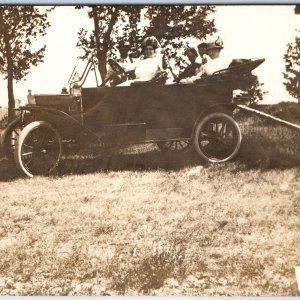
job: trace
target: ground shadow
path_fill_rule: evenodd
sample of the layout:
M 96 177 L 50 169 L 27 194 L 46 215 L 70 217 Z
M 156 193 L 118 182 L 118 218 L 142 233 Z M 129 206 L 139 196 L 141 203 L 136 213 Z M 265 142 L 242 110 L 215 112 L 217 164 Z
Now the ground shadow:
M 179 170 L 188 166 L 194 166 L 202 164 L 197 155 L 192 151 L 185 153 L 164 153 L 156 149 L 152 149 L 141 153 L 125 152 L 125 153 L 113 151 L 100 151 L 97 153 L 78 153 L 74 155 L 65 155 L 51 176 L 62 176 L 74 174 L 90 174 L 99 172 L 118 171 L 168 170 L 173 171 Z M 10 161 L 4 158 L 0 162 L 0 181 L 8 181 L 24 177 L 16 167 L 14 161 Z
M 8 160 L 2 157 L 2 158 L 0 161 L 0 181 L 5 182 L 17 179 L 22 177 L 22 175 L 17 169 L 15 165 L 14 161 Z
M 105 153 L 95 156 L 86 157 L 82 159 L 78 159 L 75 157 L 68 157 L 62 161 L 55 173 L 59 176 L 70 174 L 81 174 L 94 173 L 102 171 L 108 172 L 109 171 L 144 171 L 167 170 L 174 171 L 179 170 L 188 166 L 195 166 L 202 163 L 194 152 L 184 153 L 164 153 L 154 150 L 142 153 Z
M 58 177 L 75 174 L 91 174 L 100 172 L 119 171 L 152 171 L 156 170 L 175 171 L 188 167 L 192 167 L 202 165 L 209 168 L 209 165 L 204 163 L 193 149 L 186 153 L 165 153 L 160 151 L 156 146 L 146 145 L 135 146 L 119 150 L 103 149 L 86 153 L 78 153 L 71 155 L 65 155 L 52 175 Z M 290 148 L 286 145 L 261 137 L 256 134 L 254 137 L 250 135 L 243 138 L 240 150 L 237 156 L 232 163 L 228 163 L 222 164 L 221 168 L 229 172 L 241 172 L 255 169 L 265 171 L 275 169 L 281 170 L 300 167 L 300 149 Z M 13 180 L 24 177 L 17 169 L 14 162 L 3 158 L 0 162 L 0 181 L 4 182 Z

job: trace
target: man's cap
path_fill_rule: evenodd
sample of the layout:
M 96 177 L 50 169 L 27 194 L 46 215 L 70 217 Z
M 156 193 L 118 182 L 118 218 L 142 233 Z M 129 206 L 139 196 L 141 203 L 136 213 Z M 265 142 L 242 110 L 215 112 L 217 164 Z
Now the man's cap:
M 186 49 L 185 54 L 186 56 L 189 52 L 192 53 L 196 56 L 198 56 L 197 50 L 194 48 L 190 48 L 190 47 Z
M 127 41 L 120 41 L 117 47 L 120 49 L 121 48 L 130 48 L 131 46 L 129 42 Z
M 207 48 L 208 44 L 204 42 L 202 43 L 201 43 L 197 46 L 199 50 L 200 47 L 201 48 Z

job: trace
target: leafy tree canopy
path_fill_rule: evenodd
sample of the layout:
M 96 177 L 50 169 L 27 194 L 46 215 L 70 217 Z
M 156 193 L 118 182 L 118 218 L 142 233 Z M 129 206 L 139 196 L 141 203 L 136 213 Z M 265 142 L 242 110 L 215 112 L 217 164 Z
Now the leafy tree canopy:
M 265 94 L 269 93 L 263 89 L 264 83 L 260 83 L 258 79 L 256 79 L 250 87 L 245 90 L 245 92 L 244 96 L 249 97 L 250 101 L 250 104 L 255 104 L 262 100 Z
M 169 58 L 173 58 L 179 67 L 182 63 L 181 56 L 176 52 L 187 46 L 186 38 L 192 38 L 205 39 L 207 35 L 213 34 L 216 31 L 214 21 L 210 16 L 216 9 L 212 6 L 119 6 L 92 6 L 88 16 L 93 19 L 95 30 L 89 36 L 87 31 L 83 28 L 80 28 L 78 46 L 83 49 L 82 59 L 87 58 L 92 52 L 97 54 L 98 66 L 102 79 L 106 73 L 106 63 L 107 57 L 113 53 L 119 41 L 125 39 L 131 43 L 133 55 L 140 56 L 140 45 L 144 36 L 149 35 L 154 35 L 159 39 Z
M 299 102 L 300 98 L 300 36 L 296 36 L 294 41 L 288 44 L 287 46 L 287 50 L 284 56 L 285 64 L 285 68 L 284 77 L 286 81 L 284 84 L 285 84 L 286 88 L 290 95 L 298 99 Z M 300 33 L 300 30 L 298 30 L 298 33 Z
M 0 9 L 0 60 L 1 68 L 0 70 L 7 78 L 9 70 L 13 72 L 13 78 L 18 81 L 25 77 L 29 72 L 32 65 L 34 66 L 43 61 L 46 45 L 36 50 L 34 47 L 34 42 L 40 37 L 46 34 L 46 28 L 50 26 L 47 20 L 47 12 L 42 13 L 36 8 L 32 6 L 2 6 Z M 9 61 L 11 58 L 11 65 Z
M 13 119 L 13 109 L 15 106 L 15 102 L 13 90 L 13 82 L 14 80 L 18 81 L 24 78 L 29 73 L 31 66 L 37 66 L 44 58 L 46 46 L 45 45 L 40 48 L 33 43 L 40 37 L 46 35 L 46 29 L 49 25 L 47 18 L 47 10 L 43 13 L 33 6 L 0 6 L 0 72 L 6 77 L 8 84 L 8 97 L 9 119 Z

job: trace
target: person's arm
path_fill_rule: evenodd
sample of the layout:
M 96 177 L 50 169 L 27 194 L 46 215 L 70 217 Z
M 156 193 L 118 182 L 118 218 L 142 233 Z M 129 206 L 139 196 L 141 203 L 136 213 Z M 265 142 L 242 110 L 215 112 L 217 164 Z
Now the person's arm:
M 206 64 L 210 59 L 210 57 L 206 54 L 204 54 L 202 58 L 202 64 Z
M 179 74 L 178 78 L 179 82 L 182 78 L 183 79 L 187 78 L 187 71 L 188 67 L 186 67 L 183 72 Z
M 186 78 L 180 80 L 180 83 L 183 84 L 190 84 L 194 83 L 198 78 L 199 80 L 204 73 L 204 71 L 203 66 L 205 65 L 201 65 L 196 71 L 197 72 L 196 75 Z
M 136 67 L 137 61 L 133 61 L 132 63 L 119 63 L 119 64 L 126 72 L 133 71 L 137 68 Z
M 104 80 L 104 81 L 108 81 L 109 79 L 110 78 L 111 78 L 114 72 L 112 68 L 110 67 L 112 66 L 109 66 L 105 77 Z
M 185 78 L 180 80 L 179 83 L 184 84 L 193 84 L 195 80 L 201 78 L 196 76 L 198 75 L 196 75 L 191 77 Z

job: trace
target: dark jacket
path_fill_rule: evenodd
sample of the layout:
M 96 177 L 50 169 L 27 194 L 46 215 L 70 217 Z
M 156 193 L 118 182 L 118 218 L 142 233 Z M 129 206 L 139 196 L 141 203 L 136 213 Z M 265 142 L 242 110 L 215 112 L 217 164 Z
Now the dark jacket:
M 183 78 L 188 78 L 193 76 L 196 75 L 196 69 L 200 67 L 202 65 L 200 64 L 195 62 L 186 67 L 186 69 L 180 74 L 179 75 L 178 80 L 185 79 Z

